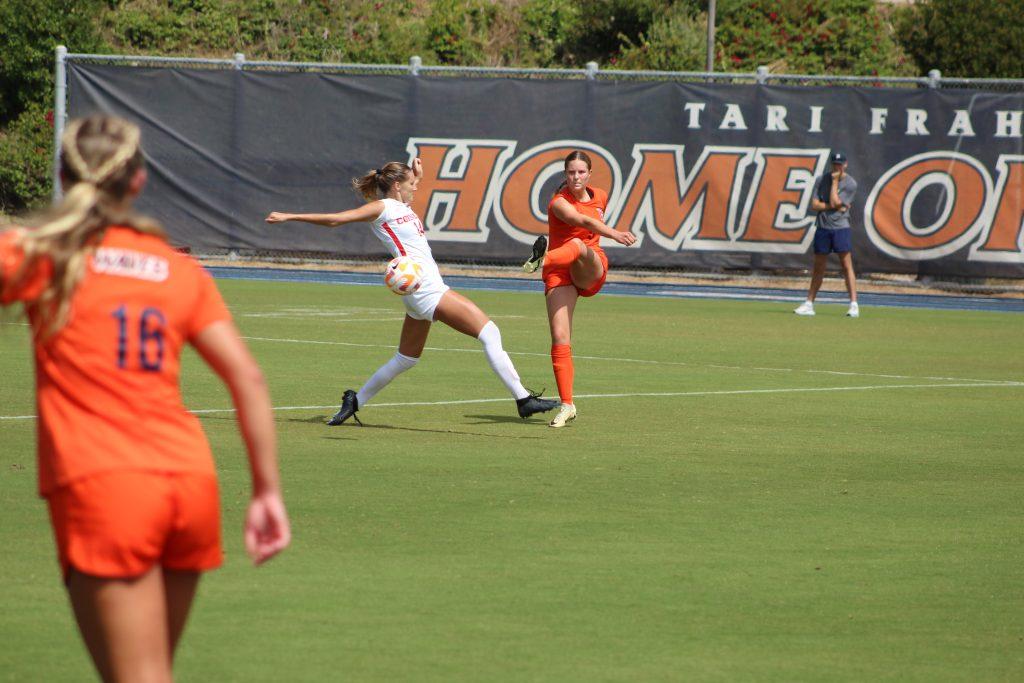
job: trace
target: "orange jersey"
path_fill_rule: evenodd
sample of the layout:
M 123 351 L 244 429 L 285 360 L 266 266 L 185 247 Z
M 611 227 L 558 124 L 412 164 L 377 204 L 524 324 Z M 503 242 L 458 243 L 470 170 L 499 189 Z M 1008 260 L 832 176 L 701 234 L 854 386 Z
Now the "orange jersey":
M 608 198 L 607 193 L 601 189 L 587 186 L 587 190 L 591 197 L 590 201 L 582 202 L 578 201 L 567 187 L 554 195 L 548 205 L 549 249 L 555 249 L 575 237 L 580 238 L 587 246 L 599 248 L 600 235 L 581 227 L 568 225 L 557 218 L 551 211 L 552 204 L 559 198 L 564 198 L 577 212 L 604 222 Z
M 182 346 L 210 324 L 231 318 L 211 276 L 191 258 L 175 251 L 164 240 L 124 227 L 110 227 L 87 264 L 82 278 L 72 296 L 68 323 L 49 339 L 39 341 L 40 318 L 30 307 L 29 320 L 37 339 L 34 343 L 37 395 L 39 488 L 44 496 L 61 486 L 91 474 L 119 470 L 214 473 L 212 455 L 198 419 L 184 408 L 179 389 L 179 359 Z M 17 285 L 10 281 L 24 258 L 10 234 L 0 236 L 0 302 L 7 304 L 17 301 L 32 303 L 49 278 L 49 263 L 43 262 Z

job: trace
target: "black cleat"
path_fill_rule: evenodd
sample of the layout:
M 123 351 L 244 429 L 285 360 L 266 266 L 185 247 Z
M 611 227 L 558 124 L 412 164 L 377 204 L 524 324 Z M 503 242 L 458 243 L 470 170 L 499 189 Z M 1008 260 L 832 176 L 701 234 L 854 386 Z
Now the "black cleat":
M 362 423 L 356 415 L 358 408 L 358 404 L 357 393 L 350 389 L 344 392 L 341 406 L 339 410 L 326 424 L 330 426 L 339 426 L 351 417 L 362 427 Z
M 516 402 L 519 416 L 524 419 L 537 413 L 546 412 L 558 407 L 561 403 L 557 400 L 540 398 L 542 392 L 531 392 L 528 396 L 521 399 L 517 399 Z
M 543 263 L 544 257 L 547 247 L 547 238 L 543 236 L 539 236 L 533 245 L 531 258 L 523 264 L 523 270 L 528 273 L 534 273 Z

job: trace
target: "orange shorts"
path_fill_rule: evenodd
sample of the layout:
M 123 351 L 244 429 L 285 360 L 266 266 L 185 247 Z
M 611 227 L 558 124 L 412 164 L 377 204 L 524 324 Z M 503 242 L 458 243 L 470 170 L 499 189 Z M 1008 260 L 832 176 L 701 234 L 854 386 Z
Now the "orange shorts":
M 56 489 L 47 499 L 63 575 L 66 579 L 70 569 L 101 578 L 131 578 L 141 576 L 156 564 L 168 569 L 183 571 L 202 571 L 218 567 L 222 562 L 218 486 L 213 474 L 116 471 L 93 475 Z
M 553 266 L 549 268 L 546 264 L 542 271 L 542 276 L 545 286 L 545 294 L 556 287 L 567 286 L 575 286 L 572 280 L 569 266 Z M 586 289 L 576 288 L 579 295 L 583 297 L 590 297 L 595 295 L 602 289 L 608 275 L 608 258 L 602 249 L 590 247 L 595 250 L 603 265 L 603 272 L 596 282 Z

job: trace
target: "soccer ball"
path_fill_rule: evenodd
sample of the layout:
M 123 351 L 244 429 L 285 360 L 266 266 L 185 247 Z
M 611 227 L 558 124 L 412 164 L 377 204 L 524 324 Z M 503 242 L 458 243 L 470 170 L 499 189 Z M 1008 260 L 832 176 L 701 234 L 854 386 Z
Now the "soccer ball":
M 391 260 L 388 264 L 385 272 L 384 283 L 394 293 L 402 296 L 412 294 L 422 286 L 423 272 L 422 266 L 409 256 L 400 256 Z

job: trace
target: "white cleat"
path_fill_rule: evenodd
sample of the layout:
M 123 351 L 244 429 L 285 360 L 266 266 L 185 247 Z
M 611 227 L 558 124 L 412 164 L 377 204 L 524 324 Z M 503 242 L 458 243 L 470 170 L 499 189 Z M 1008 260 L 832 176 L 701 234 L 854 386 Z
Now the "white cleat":
M 851 302 L 851 303 L 846 314 L 847 317 L 855 318 L 859 318 L 859 307 L 857 302 Z
M 549 427 L 556 428 L 566 427 L 567 423 L 575 419 L 577 415 L 577 412 L 574 404 L 568 404 L 564 403 L 560 405 L 557 413 L 549 424 Z
M 805 316 L 814 316 L 815 312 L 813 304 L 811 301 L 804 301 L 801 305 L 794 309 L 794 313 L 798 315 Z

